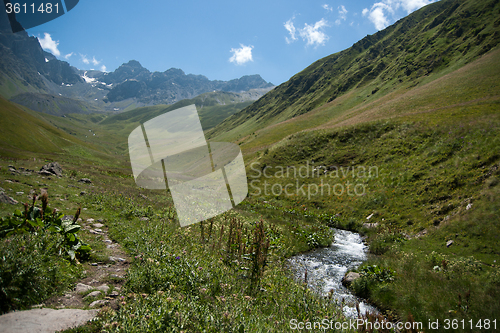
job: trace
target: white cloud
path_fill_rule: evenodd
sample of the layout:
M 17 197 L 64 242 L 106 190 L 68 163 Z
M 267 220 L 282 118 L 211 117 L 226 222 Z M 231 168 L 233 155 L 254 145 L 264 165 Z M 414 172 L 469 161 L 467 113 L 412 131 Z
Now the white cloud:
M 328 5 L 329 4 L 325 4 L 322 6 L 325 10 L 329 11 L 333 11 L 333 8 Z
M 65 55 L 64 57 L 67 61 L 74 53 L 72 52 L 70 53 Z
M 86 64 L 89 64 L 90 62 L 90 61 L 87 57 L 86 55 L 80 54 L 81 58 L 81 61 Z
M 237 49 L 233 48 L 229 51 L 233 53 L 233 54 L 229 60 L 229 61 L 237 64 L 238 65 L 242 65 L 250 61 L 253 61 L 252 56 L 252 49 L 255 47 L 251 45 L 247 46 L 240 44 L 241 47 Z
M 59 41 L 56 41 L 52 40 L 51 35 L 48 33 L 44 33 L 44 38 L 37 37 L 42 48 L 49 51 L 54 55 L 56 56 L 60 56 L 60 52 L 58 49 Z
M 368 17 L 370 20 L 375 26 L 377 30 L 382 30 L 386 28 L 389 24 L 389 21 L 386 15 L 386 12 L 393 12 L 393 8 L 383 3 L 377 3 L 372 6 L 372 8 L 368 14 Z
M 105 65 L 102 65 L 100 69 L 102 72 L 107 72 L 107 69 Z
M 346 10 L 345 6 L 342 5 L 338 7 L 339 13 L 340 18 L 345 21 L 346 20 L 348 11 Z
M 408 14 L 424 6 L 436 1 L 437 0 L 401 0 L 401 4 L 403 8 L 407 11 Z
M 438 0 L 383 0 L 380 2 L 374 3 L 370 9 L 367 8 L 363 9 L 362 14 L 368 18 L 375 26 L 377 30 L 381 30 L 387 27 L 390 23 L 388 16 L 390 15 L 393 21 L 396 19 L 394 17 L 397 10 L 401 7 L 409 14 L 414 11 Z
M 300 29 L 299 34 L 304 41 L 308 41 L 306 45 L 323 45 L 328 40 L 328 36 L 322 31 L 324 27 L 328 27 L 328 23 L 325 19 L 321 19 L 321 20 L 317 22 L 313 25 L 309 25 L 306 23 L 303 29 Z
M 92 62 L 96 67 L 99 63 L 100 65 L 100 61 L 96 60 L 95 57 L 96 56 L 93 56 L 92 61 Z
M 284 26 L 288 31 L 290 35 L 290 38 L 286 37 L 285 38 L 286 42 L 289 44 L 294 41 L 298 39 L 297 38 L 295 34 L 296 33 L 296 29 L 294 26 L 293 21 L 295 17 L 293 17 L 284 24 Z
M 296 31 L 302 39 L 307 42 L 306 45 L 313 45 L 317 46 L 322 45 L 327 41 L 329 37 L 323 32 L 324 27 L 329 26 L 327 21 L 323 18 L 319 21 L 312 25 L 305 23 L 304 28 L 300 29 L 296 29 L 294 26 L 293 21 L 295 17 L 287 21 L 284 26 L 288 31 L 291 38 L 285 37 L 287 43 L 290 43 L 298 39 L 296 36 Z

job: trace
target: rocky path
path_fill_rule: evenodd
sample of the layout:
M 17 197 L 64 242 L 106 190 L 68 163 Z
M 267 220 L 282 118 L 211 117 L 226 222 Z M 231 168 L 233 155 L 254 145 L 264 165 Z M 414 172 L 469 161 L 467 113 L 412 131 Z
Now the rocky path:
M 67 291 L 64 295 L 50 298 L 45 303 L 34 306 L 32 310 L 10 312 L 0 316 L 0 333 L 35 332 L 51 333 L 82 325 L 96 316 L 100 307 L 107 306 L 117 310 L 121 294 L 121 289 L 125 279 L 125 275 L 130 261 L 126 254 L 117 243 L 108 238 L 107 229 L 104 221 L 90 219 L 82 223 L 82 229 L 101 238 L 105 245 L 105 253 L 108 258 L 105 262 L 94 262 L 85 264 L 85 278 L 78 282 L 75 288 Z

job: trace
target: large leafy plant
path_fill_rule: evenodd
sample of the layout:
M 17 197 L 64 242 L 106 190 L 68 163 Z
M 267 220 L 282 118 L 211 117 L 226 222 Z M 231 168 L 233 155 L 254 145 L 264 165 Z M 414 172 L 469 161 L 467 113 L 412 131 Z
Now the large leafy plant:
M 16 233 L 24 233 L 29 232 L 37 234 L 41 232 L 50 232 L 57 233 L 61 236 L 57 245 L 60 255 L 63 253 L 67 254 L 71 260 L 75 260 L 76 258 L 85 259 L 90 255 L 91 247 L 80 240 L 77 233 L 82 228 L 77 223 L 80 213 L 80 207 L 73 218 L 66 218 L 64 214 L 55 210 L 52 211 L 48 206 L 48 196 L 47 192 L 43 192 L 39 197 L 33 194 L 33 203 L 31 207 L 26 203 L 24 205 L 24 213 L 16 209 L 12 215 L 0 218 L 0 237 L 6 237 Z M 43 203 L 41 209 L 35 205 L 37 198 Z

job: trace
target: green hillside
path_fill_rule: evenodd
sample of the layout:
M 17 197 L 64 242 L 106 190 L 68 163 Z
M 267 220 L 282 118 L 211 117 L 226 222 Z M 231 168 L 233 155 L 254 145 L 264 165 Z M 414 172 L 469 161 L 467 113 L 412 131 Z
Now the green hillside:
M 11 101 L 29 108 L 35 111 L 43 112 L 49 114 L 56 115 L 60 115 L 72 113 L 84 113 L 86 114 L 98 111 L 96 109 L 91 107 L 85 103 L 79 100 L 59 96 L 37 93 L 22 93 L 11 98 Z
M 335 117 L 344 111 L 360 105 L 367 105 L 386 95 L 421 85 L 459 68 L 495 47 L 500 40 L 500 4 L 493 0 L 472 1 L 444 0 L 425 7 L 409 15 L 387 28 L 356 43 L 350 48 L 319 60 L 267 94 L 255 103 L 229 118 L 208 133 L 209 136 L 218 140 L 238 139 L 266 127 L 312 111 L 349 94 L 348 104 L 340 103 L 336 105 L 335 114 L 326 116 L 322 121 Z
M 40 156 L 50 156 L 63 155 L 75 149 L 80 150 L 89 156 L 103 157 L 103 151 L 95 146 L 78 139 L 66 132 L 57 128 L 43 119 L 42 117 L 34 115 L 36 112 L 24 109 L 0 97 L 0 116 L 2 119 L 2 125 L 0 128 L 1 155 L 5 157 L 9 156 L 20 158 L 40 154 Z
M 203 94 L 191 99 L 186 99 L 171 105 L 159 105 L 139 108 L 129 111 L 108 117 L 100 123 L 103 125 L 115 125 L 128 123 L 139 124 L 151 119 L 163 113 L 174 110 L 178 108 L 194 104 L 196 105 L 200 118 L 201 124 L 204 130 L 211 129 L 229 116 L 236 113 L 254 102 L 244 93 L 218 92 L 211 92 Z

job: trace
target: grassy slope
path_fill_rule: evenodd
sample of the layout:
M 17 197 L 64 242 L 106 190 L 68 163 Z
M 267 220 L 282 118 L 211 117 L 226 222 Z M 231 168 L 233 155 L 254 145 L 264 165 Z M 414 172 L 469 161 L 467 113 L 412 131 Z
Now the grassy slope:
M 91 113 L 97 111 L 97 110 L 91 107 L 82 101 L 59 96 L 37 93 L 22 93 L 13 97 L 11 101 L 25 106 L 33 110 L 54 115 L 61 115 L 71 113 Z
M 34 111 L 20 107 L 2 98 L 0 100 L 0 112 L 2 119 L 2 126 L 0 129 L 0 137 L 2 156 L 8 156 L 21 158 L 35 154 L 39 154 L 47 156 L 51 155 L 62 154 L 76 147 L 86 150 L 88 155 L 102 155 L 102 151 L 98 148 L 82 141 L 65 132 L 58 129 L 47 122 Z
M 245 100 L 237 93 L 224 92 L 212 92 L 200 95 L 195 98 L 183 100 L 171 105 L 161 105 L 139 108 L 112 116 L 102 121 L 102 125 L 113 125 L 122 126 L 122 124 L 132 124 L 137 125 L 153 118 L 163 113 L 188 105 L 195 104 L 198 110 L 202 127 L 205 130 L 211 129 L 229 116 L 239 111 L 253 102 Z
M 346 50 L 319 60 L 245 109 L 226 120 L 208 133 L 209 137 L 219 140 L 235 140 L 243 138 L 271 125 L 291 119 L 305 113 L 321 110 L 328 103 L 333 101 L 334 109 L 324 113 L 315 125 L 323 123 L 357 106 L 365 106 L 386 95 L 410 88 L 437 78 L 458 68 L 497 45 L 500 39 L 498 14 L 500 10 L 500 5 L 494 1 L 461 1 L 445 0 L 428 6 L 402 19 L 386 29 L 363 39 Z M 301 124 L 290 131 L 310 128 L 309 124 Z
M 241 145 L 246 152 L 246 164 L 256 163 L 248 169 L 249 182 L 257 180 L 249 190 L 257 195 L 250 199 L 257 206 L 272 207 L 281 211 L 298 210 L 313 216 L 341 215 L 331 220 L 333 225 L 367 233 L 372 252 L 383 255 L 369 263 L 394 269 L 397 278 L 391 283 L 358 282 L 355 290 L 407 321 L 410 313 L 415 320 L 426 322 L 430 319 L 477 319 L 494 318 L 500 311 L 495 300 L 500 297 L 499 260 L 500 211 L 498 197 L 500 173 L 500 115 L 499 111 L 500 50 L 493 50 L 472 63 L 428 83 L 389 94 L 365 106 L 355 107 L 335 117 L 336 100 L 323 108 L 260 131 L 254 141 L 246 139 Z M 290 169 L 289 177 L 282 177 L 280 169 L 305 167 L 309 164 L 309 177 L 294 176 Z M 312 169 L 321 165 L 339 167 L 338 173 L 333 170 L 324 175 L 311 177 Z M 368 229 L 363 227 L 363 222 L 378 223 L 378 228 Z M 322 123 L 323 114 L 332 113 L 332 120 Z M 348 187 L 353 194 L 356 184 L 361 195 L 348 195 Z M 377 167 L 378 172 L 368 176 L 369 167 Z M 471 296 L 466 309 L 465 296 L 470 289 Z M 352 94 L 339 99 L 347 105 Z M 288 184 L 293 184 L 288 189 L 289 195 L 280 191 Z M 312 130 L 302 131 L 303 124 L 309 124 Z M 271 177 L 267 178 L 260 173 L 264 168 Z M 328 193 L 337 184 L 337 194 Z M 292 133 L 298 131 L 279 141 L 283 134 Z M 446 247 L 448 240 L 453 240 L 453 246 Z M 266 180 L 268 194 L 263 193 Z M 298 190 L 304 184 L 305 193 Z

